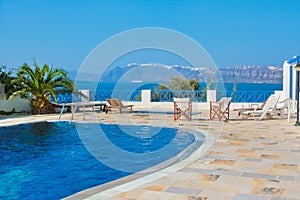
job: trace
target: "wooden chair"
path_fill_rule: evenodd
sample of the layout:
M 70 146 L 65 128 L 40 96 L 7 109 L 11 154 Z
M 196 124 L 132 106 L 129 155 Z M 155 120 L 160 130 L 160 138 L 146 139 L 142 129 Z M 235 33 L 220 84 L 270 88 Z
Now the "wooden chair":
M 174 98 L 174 122 L 182 117 L 190 121 L 192 118 L 192 102 L 188 99 L 190 98 Z
M 229 118 L 230 104 L 232 99 L 231 97 L 223 97 L 217 102 L 210 102 L 210 120 L 214 119 L 216 116 L 220 122 L 223 117 L 225 120 L 229 120 Z
M 127 109 L 129 109 L 130 113 L 131 111 L 132 113 L 133 109 L 132 107 L 135 105 L 123 105 L 121 101 L 119 100 L 121 99 L 107 99 L 107 101 L 109 105 L 107 107 L 106 105 L 105 111 L 107 115 L 108 111 L 110 111 L 114 109 L 117 110 L 119 110 L 120 113 L 122 113 L 122 110 Z

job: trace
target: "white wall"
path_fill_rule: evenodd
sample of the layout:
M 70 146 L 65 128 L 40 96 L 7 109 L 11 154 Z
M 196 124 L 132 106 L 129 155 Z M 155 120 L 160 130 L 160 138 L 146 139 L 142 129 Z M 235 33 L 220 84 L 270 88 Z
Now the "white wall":
M 296 73 L 297 73 L 295 69 L 294 71 L 294 67 L 296 63 L 289 64 L 288 61 L 284 61 L 283 68 L 283 89 L 284 99 L 287 98 L 291 98 L 295 100 L 296 100 L 296 83 L 297 85 Z M 291 70 L 292 68 L 292 73 L 291 73 L 290 69 Z
M 31 109 L 29 100 L 22 99 L 19 97 L 15 97 L 15 98 L 8 100 L 0 100 L 0 110 L 7 112 L 11 112 L 14 108 L 16 112 L 31 112 Z
M 283 68 L 283 93 L 284 97 L 282 98 L 286 99 L 284 98 L 289 98 L 291 96 L 290 91 L 290 65 L 286 62 L 288 61 L 284 61 Z

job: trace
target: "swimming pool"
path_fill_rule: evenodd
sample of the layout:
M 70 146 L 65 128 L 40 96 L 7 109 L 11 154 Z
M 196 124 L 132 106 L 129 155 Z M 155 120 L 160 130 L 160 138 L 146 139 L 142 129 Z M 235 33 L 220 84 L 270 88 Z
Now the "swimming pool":
M 14 126 L 0 127 L 0 199 L 59 199 L 70 195 L 85 189 L 93 187 L 132 174 L 127 172 L 114 169 L 105 165 L 91 155 L 82 142 L 77 132 L 76 125 L 65 122 L 41 122 L 37 123 L 25 124 Z M 99 124 L 104 131 L 106 137 L 110 142 L 124 151 L 133 152 L 137 154 L 143 153 L 155 152 L 163 148 L 172 142 L 173 143 L 172 150 L 166 155 L 147 159 L 152 159 L 150 163 L 154 166 L 178 154 L 195 140 L 194 135 L 188 132 L 173 128 L 160 128 L 157 134 L 149 134 L 154 127 L 148 126 L 143 126 L 103 124 Z M 136 165 L 136 159 L 131 162 L 125 159 L 114 161 L 116 162 L 128 165 Z M 106 152 L 102 152 L 104 158 L 110 159 L 110 150 L 106 148 Z M 86 132 L 92 132 L 92 129 L 86 128 Z M 127 134 L 125 130 L 130 130 L 132 134 Z M 135 168 L 140 171 L 143 168 Z M 144 168 L 150 167 L 146 164 Z M 126 160 L 126 164 L 121 162 Z M 101 144 L 102 147 L 107 144 Z M 88 127 L 87 123 L 84 127 Z

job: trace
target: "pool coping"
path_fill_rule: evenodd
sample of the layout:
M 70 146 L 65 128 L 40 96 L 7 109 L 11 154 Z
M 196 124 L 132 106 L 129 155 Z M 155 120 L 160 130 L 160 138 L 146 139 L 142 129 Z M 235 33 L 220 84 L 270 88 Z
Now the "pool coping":
M 209 151 L 213 146 L 215 144 L 216 138 L 213 134 L 211 134 L 204 130 L 196 130 L 190 127 L 180 127 L 182 128 L 190 130 L 198 132 L 205 136 L 205 139 L 198 149 L 197 149 L 184 159 L 177 162 L 160 170 L 152 172 L 147 172 L 148 169 L 144 170 L 145 173 L 138 172 L 138 173 L 127 176 L 104 184 L 83 190 L 79 192 L 64 198 L 64 200 L 81 199 L 93 200 L 95 199 L 106 200 L 111 197 L 115 196 L 121 193 L 129 191 L 143 185 L 159 179 L 164 177 L 174 172 L 178 171 L 182 169 L 188 165 L 193 163 L 206 156 Z M 184 151 L 188 150 L 190 146 L 194 144 L 194 142 L 188 147 Z M 174 157 L 167 160 L 174 159 Z M 157 167 L 159 164 L 153 167 Z

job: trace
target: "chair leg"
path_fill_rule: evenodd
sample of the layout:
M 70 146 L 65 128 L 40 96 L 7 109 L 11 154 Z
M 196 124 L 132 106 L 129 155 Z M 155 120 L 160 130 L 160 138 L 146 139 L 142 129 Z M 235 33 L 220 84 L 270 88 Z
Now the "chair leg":
M 174 104 L 174 121 L 176 121 L 178 119 L 178 115 L 175 101 Z

